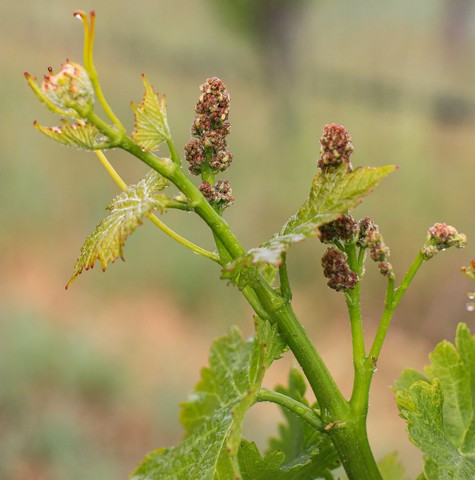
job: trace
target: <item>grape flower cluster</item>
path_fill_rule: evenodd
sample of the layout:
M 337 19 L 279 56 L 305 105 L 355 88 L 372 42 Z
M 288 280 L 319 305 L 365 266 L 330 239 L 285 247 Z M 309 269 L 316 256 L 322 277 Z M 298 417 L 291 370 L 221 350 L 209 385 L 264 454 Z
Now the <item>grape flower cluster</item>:
M 222 209 L 231 205 L 234 201 L 229 181 L 225 180 L 220 180 L 214 183 L 214 176 L 224 171 L 230 166 L 233 156 L 230 152 L 226 150 L 227 144 L 226 138 L 230 131 L 231 126 L 228 119 L 230 106 L 230 96 L 223 82 L 217 77 L 207 78 L 205 83 L 200 86 L 201 94 L 195 107 L 195 115 L 191 130 L 192 138 L 185 146 L 185 155 L 190 173 L 197 175 L 201 175 L 203 182 L 200 186 L 200 190 L 210 203 Z

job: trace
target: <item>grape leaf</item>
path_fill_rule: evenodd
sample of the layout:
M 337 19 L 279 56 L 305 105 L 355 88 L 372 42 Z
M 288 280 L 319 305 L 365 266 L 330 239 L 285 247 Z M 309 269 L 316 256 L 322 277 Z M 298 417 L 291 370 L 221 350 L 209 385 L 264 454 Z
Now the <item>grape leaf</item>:
M 450 479 L 470 480 L 475 478 L 475 340 L 465 324 L 458 324 L 455 345 L 447 341 L 440 342 L 430 356 L 431 364 L 425 368 L 426 378 L 416 374 L 411 370 L 403 373 L 401 381 L 396 384 L 395 391 L 400 414 L 407 422 L 407 426 L 412 442 L 423 451 L 425 464 L 424 472 L 427 479 Z
M 318 173 L 314 176 L 310 193 L 308 199 L 295 215 L 291 217 L 284 227 L 282 234 L 298 233 L 302 230 L 306 231 L 310 226 L 320 226 L 336 218 L 347 211 L 352 209 L 359 205 L 364 197 L 372 191 L 382 178 L 394 171 L 396 167 L 392 165 L 374 168 L 370 167 L 359 167 L 348 173 L 346 164 L 342 164 L 337 168 Z
M 123 259 L 123 249 L 126 239 L 142 223 L 144 218 L 156 210 L 164 212 L 169 201 L 166 195 L 160 193 L 167 185 L 166 180 L 153 170 L 135 185 L 128 186 L 126 190 L 115 197 L 107 207 L 109 215 L 98 224 L 95 231 L 87 237 L 83 245 L 72 276 L 66 287 L 67 289 L 81 272 L 94 267 L 96 260 L 100 261 L 103 271 L 105 271 L 109 263 L 113 263 L 119 257 Z
M 76 148 L 88 150 L 100 150 L 110 148 L 112 144 L 95 126 L 84 120 L 79 120 L 75 123 L 72 124 L 63 119 L 63 126 L 46 127 L 39 125 L 36 121 L 34 124 L 37 129 L 45 135 L 54 140 L 64 145 Z
M 280 357 L 286 346 L 278 335 L 276 327 L 265 321 L 258 319 L 256 327 L 256 337 L 248 341 L 243 340 L 237 328 L 232 329 L 228 336 L 215 341 L 210 352 L 209 367 L 202 370 L 201 378 L 187 402 L 182 406 L 181 421 L 186 431 L 186 436 L 179 445 L 169 448 L 162 448 L 150 453 L 132 475 L 131 480 L 216 480 L 241 479 L 237 457 L 242 435 L 241 427 L 244 415 L 255 401 L 265 372 L 273 360 Z
M 286 473 L 281 470 L 280 467 L 285 459 L 285 454 L 281 451 L 274 451 L 263 457 L 261 455 L 257 447 L 254 443 L 243 440 L 241 444 L 238 457 L 241 474 L 243 480 L 266 480 L 270 479 L 275 480 L 284 480 Z
M 171 138 L 167 120 L 166 101 L 164 95 L 160 98 L 148 81 L 145 75 L 142 75 L 145 88 L 145 93 L 143 99 L 138 106 L 132 103 L 132 107 L 135 115 L 135 127 L 131 137 L 145 150 L 150 151 L 156 150 L 164 141 Z
M 327 434 L 315 429 L 301 418 L 288 410 L 282 408 L 286 423 L 279 426 L 279 437 L 270 439 L 269 448 L 274 451 L 282 451 L 285 456 L 285 462 L 280 468 L 285 471 L 292 472 L 291 476 L 284 478 L 295 479 L 303 479 L 332 478 L 330 471 L 338 467 L 340 463 L 338 455 L 330 439 Z M 288 387 L 279 387 L 275 390 L 289 396 L 308 406 L 308 402 L 305 398 L 306 384 L 304 379 L 297 369 L 292 369 L 289 376 Z M 312 406 L 316 409 L 317 405 Z
M 309 197 L 299 211 L 289 219 L 278 234 L 274 235 L 272 239 L 259 247 L 251 249 L 244 255 L 229 263 L 223 269 L 221 277 L 230 280 L 241 288 L 252 283 L 255 276 L 255 271 L 262 271 L 268 265 L 274 268 L 281 265 L 283 254 L 294 244 L 317 235 L 319 227 L 337 218 L 344 213 L 360 204 L 363 198 L 372 191 L 382 178 L 394 171 L 395 167 L 391 165 L 377 168 L 361 167 L 349 172 L 345 163 L 337 168 L 317 173 L 313 179 Z

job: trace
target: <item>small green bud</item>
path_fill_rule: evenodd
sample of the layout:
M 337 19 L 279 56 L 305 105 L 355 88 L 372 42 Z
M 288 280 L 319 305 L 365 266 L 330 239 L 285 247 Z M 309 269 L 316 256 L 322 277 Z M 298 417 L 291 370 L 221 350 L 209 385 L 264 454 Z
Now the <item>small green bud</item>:
M 61 70 L 58 74 L 54 75 L 52 69 L 49 69 L 51 75 L 45 75 L 44 79 L 41 85 L 41 89 L 44 94 L 53 104 L 62 109 L 66 110 L 71 109 L 75 111 L 84 118 L 93 109 L 94 101 L 94 92 L 92 83 L 87 72 L 83 66 L 73 62 L 68 61 L 62 66 Z

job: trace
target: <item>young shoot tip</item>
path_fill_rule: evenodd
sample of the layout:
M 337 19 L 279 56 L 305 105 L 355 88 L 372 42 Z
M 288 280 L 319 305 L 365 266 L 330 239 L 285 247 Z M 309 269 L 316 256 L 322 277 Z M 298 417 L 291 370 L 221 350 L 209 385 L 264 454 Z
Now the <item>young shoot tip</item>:
M 78 19 L 85 23 L 87 22 L 87 15 L 85 11 L 81 10 L 76 10 L 73 12 L 73 16 Z

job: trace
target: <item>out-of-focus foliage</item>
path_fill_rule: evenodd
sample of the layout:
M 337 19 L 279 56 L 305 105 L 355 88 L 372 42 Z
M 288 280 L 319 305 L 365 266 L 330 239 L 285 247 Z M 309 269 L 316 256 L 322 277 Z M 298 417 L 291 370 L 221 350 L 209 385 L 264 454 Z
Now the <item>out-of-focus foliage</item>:
M 52 327 L 26 317 L 3 318 L 0 327 L 0 423 L 3 434 L 0 444 L 0 477 L 7 480 L 34 478 L 58 480 L 64 478 L 73 480 L 84 478 L 84 465 L 87 464 L 89 478 L 98 480 L 117 476 L 118 457 L 106 449 L 102 431 L 93 432 L 101 422 L 106 423 L 106 416 L 117 414 L 117 405 L 123 398 L 125 378 L 116 365 L 110 363 L 93 347 L 84 341 L 80 343 L 72 336 L 67 336 L 55 331 Z

